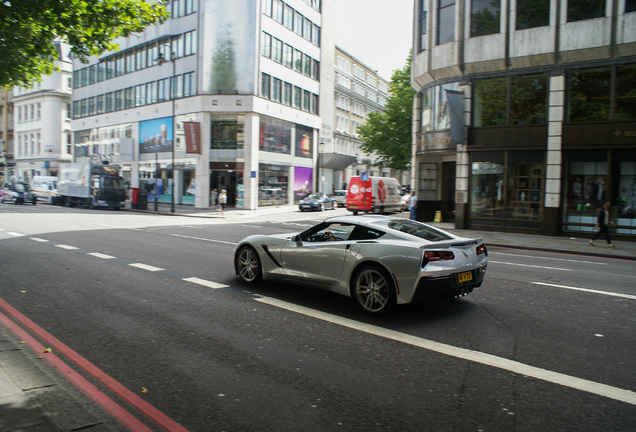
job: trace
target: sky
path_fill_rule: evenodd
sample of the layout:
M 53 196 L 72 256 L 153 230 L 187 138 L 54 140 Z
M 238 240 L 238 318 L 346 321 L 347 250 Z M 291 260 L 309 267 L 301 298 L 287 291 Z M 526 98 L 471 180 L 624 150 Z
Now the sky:
M 335 0 L 335 44 L 370 68 L 378 71 L 379 75 L 386 80 L 390 80 L 394 70 L 403 68 L 405 64 L 412 46 L 412 34 L 413 0 Z

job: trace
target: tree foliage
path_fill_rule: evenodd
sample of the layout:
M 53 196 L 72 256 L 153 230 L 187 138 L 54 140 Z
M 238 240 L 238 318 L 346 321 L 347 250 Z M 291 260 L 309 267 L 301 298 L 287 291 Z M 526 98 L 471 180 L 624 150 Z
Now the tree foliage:
M 85 62 L 90 55 L 98 55 L 105 51 L 118 50 L 118 45 L 112 41 L 119 37 L 125 37 L 144 30 L 147 26 L 165 21 L 169 14 L 161 3 L 152 4 L 142 0 L 4 0 L 0 7 L 0 44 L 3 54 L 0 58 L 0 86 L 7 89 L 16 86 L 29 87 L 43 75 L 48 75 L 57 70 L 54 61 L 59 59 L 59 52 L 52 43 L 57 38 L 70 45 L 72 54 Z
M 360 147 L 364 152 L 369 153 L 375 152 L 379 157 L 379 164 L 398 170 L 408 170 L 410 166 L 412 145 L 412 113 L 415 91 L 410 85 L 411 71 L 411 55 L 403 69 L 394 71 L 389 88 L 390 94 L 383 112 L 371 112 L 365 124 L 358 127 L 357 131 L 363 141 Z

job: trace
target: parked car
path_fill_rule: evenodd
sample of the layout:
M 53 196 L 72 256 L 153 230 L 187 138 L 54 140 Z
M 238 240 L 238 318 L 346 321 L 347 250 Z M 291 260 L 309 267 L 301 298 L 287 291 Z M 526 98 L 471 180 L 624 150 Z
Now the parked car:
M 332 209 L 332 210 L 336 208 L 336 201 L 332 198 L 325 194 L 321 193 L 316 193 L 310 195 L 303 199 L 299 201 L 299 207 L 300 211 L 315 210 L 322 211 L 326 209 Z
M 36 205 L 37 201 L 37 197 L 31 191 L 31 189 L 28 183 L 20 182 L 4 182 L 0 190 L 0 202 L 11 202 L 15 204 L 32 203 L 30 204 Z
M 332 198 L 336 201 L 337 207 L 345 207 L 346 203 L 347 190 L 335 190 L 334 191 L 330 196 Z
M 384 313 L 397 304 L 411 303 L 423 298 L 449 297 L 455 298 L 467 295 L 482 284 L 487 266 L 487 250 L 482 238 L 470 238 L 460 237 L 420 222 L 394 216 L 363 215 L 330 218 L 298 234 L 253 235 L 245 238 L 235 248 L 234 263 L 236 274 L 246 283 L 256 283 L 264 279 L 289 281 L 324 288 L 352 298 L 364 310 L 371 313 Z

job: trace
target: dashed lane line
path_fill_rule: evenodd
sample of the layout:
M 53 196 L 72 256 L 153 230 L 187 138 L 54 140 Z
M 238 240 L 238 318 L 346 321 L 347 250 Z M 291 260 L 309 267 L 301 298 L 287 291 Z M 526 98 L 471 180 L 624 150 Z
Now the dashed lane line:
M 30 240 L 37 242 L 43 243 L 47 243 L 50 241 L 45 239 L 35 237 L 31 237 Z
M 165 270 L 165 269 L 145 264 L 141 263 L 130 263 L 127 265 L 152 272 L 161 271 Z
M 532 284 L 553 287 L 572 290 L 577 291 L 610 296 L 623 298 L 628 299 L 636 300 L 636 295 L 632 295 L 612 292 L 576 287 L 563 285 L 546 283 L 542 282 L 532 282 Z
M 109 255 L 96 252 L 88 252 L 87 255 L 88 255 L 103 259 L 115 259 L 116 257 Z
M 577 263 L 597 265 L 609 265 L 609 263 L 588 261 L 572 259 L 561 258 L 541 256 L 528 255 L 520 254 L 508 253 L 493 251 L 489 251 L 489 254 L 494 255 L 503 255 L 509 257 L 515 257 L 535 259 L 540 259 L 554 261 L 560 261 Z
M 488 260 L 488 264 L 494 263 L 495 264 L 499 264 L 517 266 L 535 268 L 550 270 L 565 271 L 569 271 L 567 272 L 574 271 L 571 269 L 560 268 L 554 267 L 542 266 L 526 264 L 517 263 L 503 262 L 498 261 Z
M 227 285 L 214 282 L 194 277 L 189 277 L 187 278 L 183 278 L 182 280 L 200 285 L 210 288 L 215 289 L 224 288 L 228 288 L 229 286 Z
M 280 300 L 267 297 L 258 297 L 254 299 L 265 304 L 358 331 L 410 345 L 449 356 L 497 368 L 503 370 L 548 382 L 631 404 L 636 406 L 636 392 L 615 387 L 535 367 L 516 361 L 481 352 L 453 346 L 425 339 L 411 335 L 319 311 Z
M 59 248 L 65 249 L 68 250 L 78 250 L 79 248 L 74 246 L 63 244 L 56 244 L 55 246 Z

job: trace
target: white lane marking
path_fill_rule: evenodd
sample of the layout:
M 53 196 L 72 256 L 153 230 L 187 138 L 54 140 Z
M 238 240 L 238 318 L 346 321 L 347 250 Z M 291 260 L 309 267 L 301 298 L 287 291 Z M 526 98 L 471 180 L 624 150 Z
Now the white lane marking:
M 104 259 L 113 259 L 116 257 L 108 255 L 96 252 L 91 252 L 86 254 L 88 255 Z
M 559 288 L 591 293 L 604 295 L 617 297 L 636 300 L 636 295 L 632 295 L 612 292 L 596 290 L 589 289 L 569 286 L 539 282 L 532 282 L 532 284 Z
M 33 241 L 44 243 L 46 243 L 50 241 L 45 239 L 35 237 L 31 237 L 33 238 L 29 238 Z
M 126 227 L 113 225 L 107 224 L 97 223 L 93 223 L 93 225 L 104 226 L 104 227 L 113 228 L 122 229 L 126 229 Z
M 127 265 L 134 267 L 153 272 L 160 271 L 164 270 L 164 269 L 145 264 L 141 263 L 131 263 Z
M 504 264 L 505 265 L 520 266 L 524 267 L 537 268 L 550 270 L 567 271 L 574 271 L 571 269 L 569 269 L 553 267 L 542 266 L 526 264 L 515 263 L 503 262 L 488 260 L 488 263 Z
M 518 254 L 505 253 L 503 252 L 489 251 L 489 255 L 494 255 L 492 254 L 501 255 L 515 257 L 527 258 L 536 259 L 541 259 L 553 261 L 561 261 L 579 263 L 599 265 L 609 265 L 609 263 L 597 262 L 584 261 L 580 260 L 560 258 L 539 256 L 528 255 Z
M 212 239 L 204 238 L 197 237 L 184 235 L 174 234 L 169 234 L 169 235 L 177 237 L 192 239 L 196 240 L 212 242 L 219 243 L 234 245 L 236 245 L 236 243 L 234 242 L 230 242 Z
M 457 358 L 489 366 L 534 378 L 551 383 L 567 387 L 624 402 L 636 406 L 636 392 L 615 387 L 535 367 L 511 360 L 482 352 L 461 348 L 433 341 L 364 323 L 311 309 L 268 297 L 256 298 L 259 302 L 348 328 L 399 342 Z
M 80 248 L 78 248 L 73 246 L 62 244 L 57 244 L 56 247 L 68 250 L 76 250 Z
M 183 278 L 183 280 L 189 282 L 204 286 L 210 288 L 214 289 L 225 288 L 230 287 L 227 285 L 221 284 L 206 280 L 194 277 L 190 277 L 188 278 Z
M 24 234 L 13 232 L 7 232 L 7 234 L 13 236 L 17 237 L 21 237 L 25 235 Z

